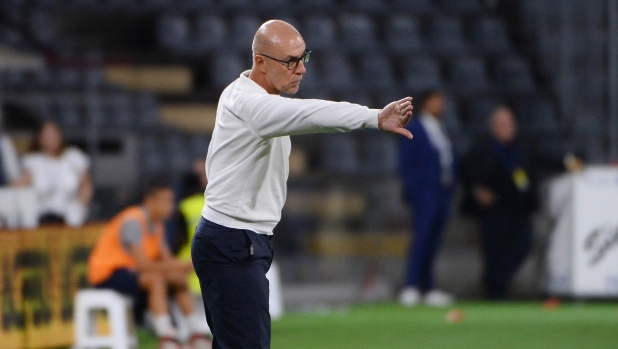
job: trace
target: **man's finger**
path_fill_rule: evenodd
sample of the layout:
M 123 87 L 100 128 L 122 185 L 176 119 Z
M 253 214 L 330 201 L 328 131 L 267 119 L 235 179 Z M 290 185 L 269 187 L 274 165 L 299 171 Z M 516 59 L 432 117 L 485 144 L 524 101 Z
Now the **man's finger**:
M 408 130 L 404 128 L 397 128 L 393 130 L 393 132 L 401 135 L 409 139 L 413 139 L 413 137 L 412 133 Z
M 397 102 L 402 103 L 407 101 L 410 102 L 412 101 L 412 97 L 406 97 L 402 99 Z
M 408 115 L 407 114 L 412 112 L 412 108 L 413 109 L 411 105 L 406 106 L 408 107 L 403 108 L 400 110 L 400 114 L 404 115 Z

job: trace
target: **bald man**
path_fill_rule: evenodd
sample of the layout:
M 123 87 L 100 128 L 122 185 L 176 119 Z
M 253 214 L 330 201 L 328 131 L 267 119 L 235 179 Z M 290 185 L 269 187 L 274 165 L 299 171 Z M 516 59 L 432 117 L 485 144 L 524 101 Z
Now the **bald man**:
M 206 190 L 206 202 L 192 244 L 192 258 L 200 283 L 206 310 L 206 317 L 213 334 L 213 348 L 270 348 L 269 285 L 265 275 L 272 263 L 273 251 L 269 241 L 275 226 L 279 222 L 287 191 L 288 162 L 291 146 L 289 135 L 326 132 L 345 132 L 358 129 L 371 128 L 378 129 L 412 138 L 412 134 L 404 128 L 412 113 L 411 98 L 406 98 L 389 104 L 380 110 L 343 102 L 281 98 L 280 93 L 293 94 L 298 91 L 310 54 L 300 33 L 287 22 L 273 20 L 265 23 L 258 29 L 253 42 L 253 64 L 251 70 L 244 72 L 222 92 L 217 109 L 216 123 L 208 150 L 206 167 L 209 184 Z
M 489 117 L 489 127 L 490 135 L 479 140 L 466 157 L 463 165 L 463 173 L 466 179 L 469 193 L 474 203 L 473 212 L 477 217 L 482 231 L 481 238 L 484 266 L 482 282 L 487 297 L 491 299 L 502 299 L 506 297 L 510 282 L 527 256 L 531 247 L 532 235 L 531 213 L 536 208 L 536 194 L 534 177 L 531 164 L 524 150 L 517 142 L 517 122 L 512 110 L 503 106 L 498 106 Z

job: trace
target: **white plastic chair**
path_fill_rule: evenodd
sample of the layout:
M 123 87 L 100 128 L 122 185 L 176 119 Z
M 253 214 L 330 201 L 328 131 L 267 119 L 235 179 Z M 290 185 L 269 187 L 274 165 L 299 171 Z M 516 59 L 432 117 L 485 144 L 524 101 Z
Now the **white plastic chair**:
M 108 348 L 117 349 L 137 348 L 137 337 L 135 336 L 132 312 L 132 301 L 128 298 L 112 290 L 98 289 L 86 289 L 78 292 L 75 299 L 74 321 L 75 343 L 74 349 Z M 94 310 L 106 310 L 111 331 L 110 335 L 99 335 L 95 332 L 96 327 Z

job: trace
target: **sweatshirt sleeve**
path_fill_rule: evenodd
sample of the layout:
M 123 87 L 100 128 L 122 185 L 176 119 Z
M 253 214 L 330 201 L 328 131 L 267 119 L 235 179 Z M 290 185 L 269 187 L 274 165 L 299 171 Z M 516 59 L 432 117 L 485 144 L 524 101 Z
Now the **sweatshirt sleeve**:
M 358 129 L 371 128 L 378 128 L 378 110 L 359 105 L 346 102 L 338 102 L 310 99 L 295 99 L 272 95 L 253 94 L 246 96 L 239 101 L 239 115 L 257 135 L 265 139 L 275 137 L 289 135 L 314 133 L 345 132 Z

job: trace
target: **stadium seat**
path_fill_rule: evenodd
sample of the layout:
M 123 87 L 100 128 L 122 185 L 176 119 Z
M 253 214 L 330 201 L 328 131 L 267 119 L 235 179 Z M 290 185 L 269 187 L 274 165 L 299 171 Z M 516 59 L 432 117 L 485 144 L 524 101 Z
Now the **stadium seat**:
M 257 30 L 262 23 L 257 17 L 249 15 L 240 15 L 233 18 L 230 23 L 229 34 L 227 41 L 231 46 L 238 50 L 246 50 L 251 49 L 253 38 Z
M 377 41 L 375 24 L 369 16 L 352 14 L 345 14 L 340 17 L 339 21 L 341 32 L 341 38 L 340 42 L 350 51 L 357 52 L 362 52 L 373 49 L 377 47 Z
M 136 119 L 138 122 L 140 128 L 152 128 L 160 124 L 159 109 L 158 102 L 155 96 L 146 92 L 141 94 L 137 95 L 134 101 L 134 115 L 136 115 Z
M 279 14 L 283 15 L 285 14 L 289 14 L 291 5 L 289 0 L 260 0 L 256 1 L 252 4 L 259 13 L 271 16 Z M 275 17 L 280 19 L 280 16 Z
M 535 91 L 536 87 L 527 61 L 521 57 L 514 56 L 503 58 L 497 61 L 495 71 L 496 80 L 495 81 L 504 93 L 512 95 L 520 95 L 529 94 Z
M 371 97 L 368 93 L 364 91 L 364 88 L 359 86 L 357 89 L 353 89 L 341 92 L 336 100 L 357 104 L 370 107 L 370 108 L 375 106 Z
M 302 23 L 302 32 L 308 49 L 317 51 L 333 48 L 337 42 L 336 33 L 336 27 L 332 18 L 324 15 L 314 15 L 306 18 Z
M 105 117 L 110 126 L 122 129 L 129 129 L 133 127 L 134 115 L 132 109 L 132 102 L 129 95 L 125 93 L 120 92 L 107 97 L 105 105 Z
M 181 15 L 166 15 L 158 20 L 157 27 L 157 43 L 159 47 L 165 50 L 168 50 L 179 53 L 183 53 L 188 49 L 189 45 L 188 46 L 190 35 L 190 26 L 187 18 Z
M 498 100 L 485 97 L 483 98 L 477 98 L 470 100 L 468 108 L 468 128 L 476 135 L 486 134 L 489 130 L 488 126 L 489 124 L 489 118 L 494 109 L 501 104 Z
M 184 12 L 188 13 L 194 11 L 205 11 L 209 9 L 214 8 L 216 5 L 214 0 L 172 0 L 172 6 L 177 8 Z M 170 0 L 163 0 L 168 1 Z
M 161 150 L 163 148 L 160 142 L 153 136 L 144 137 L 141 141 L 141 145 L 140 150 L 141 151 L 140 158 L 142 161 L 142 169 L 145 175 L 155 176 L 160 174 L 164 172 L 168 166 L 165 160 L 164 154 Z
M 304 14 L 308 12 L 311 13 L 329 13 L 333 12 L 337 9 L 337 5 L 335 0 L 305 0 L 294 3 L 294 7 L 298 13 L 302 13 Z
M 227 30 L 225 22 L 221 17 L 210 15 L 202 15 L 197 18 L 195 24 L 193 34 L 193 46 L 197 52 L 201 53 L 215 50 L 224 45 L 227 35 Z
M 243 71 L 249 68 L 250 61 L 245 64 L 238 54 L 228 53 L 214 55 L 210 71 L 212 83 L 214 87 L 221 90 L 231 83 L 232 81 L 236 80 Z
M 366 55 L 362 55 L 359 57 L 360 73 L 360 77 L 364 84 L 370 91 L 377 92 L 396 88 L 396 82 L 391 62 L 386 55 L 377 53 L 371 53 Z
M 192 137 L 189 141 L 189 148 L 191 151 L 192 159 L 197 159 L 199 158 L 204 159 L 206 156 L 210 141 L 210 137 L 202 135 L 197 135 Z
M 388 7 L 387 3 L 383 0 L 345 0 L 343 4 L 346 10 L 357 12 L 365 13 L 378 14 L 384 12 Z
M 363 143 L 364 152 L 366 155 L 363 165 L 364 172 L 369 175 L 377 175 L 375 174 L 386 175 L 396 173 L 398 166 L 398 139 L 384 134 L 375 134 L 368 137 Z
M 21 70 L 7 70 L 3 76 L 6 87 L 15 90 L 22 90 L 27 88 L 28 84 L 27 73 Z
M 46 12 L 40 11 L 35 11 L 29 14 L 28 21 L 28 27 L 33 37 L 39 42 L 46 45 L 52 45 L 56 39 L 55 36 L 54 24 L 51 17 Z
M 486 93 L 489 89 L 490 83 L 487 76 L 486 68 L 486 64 L 483 59 L 474 57 L 464 57 L 453 61 L 450 67 L 450 76 L 451 86 L 458 95 L 467 96 L 476 95 Z
M 66 7 L 78 10 L 100 10 L 103 6 L 103 1 L 101 0 L 70 0 L 68 5 Z
M 56 71 L 54 75 L 55 75 L 56 86 L 60 89 L 67 90 L 75 91 L 80 90 L 83 86 L 83 78 L 82 73 L 79 69 L 71 68 L 64 68 Z
M 84 118 L 80 111 L 80 104 L 76 98 L 68 95 L 61 95 L 57 100 L 54 115 L 55 113 L 55 119 L 59 121 L 60 125 L 64 128 L 72 128 L 84 126 Z
M 516 108 L 516 112 L 520 125 L 521 132 L 525 135 L 538 136 L 546 136 L 556 134 L 559 130 L 556 118 L 556 112 L 554 107 L 550 101 L 542 98 L 536 97 L 520 100 Z
M 26 42 L 22 34 L 17 30 L 4 25 L 0 24 L 0 43 L 2 43 L 14 47 L 20 47 L 25 46 Z
M 51 10 L 56 9 L 63 4 L 62 3 L 61 1 L 53 0 L 33 0 L 35 1 L 31 1 L 29 5 L 34 8 L 40 9 L 43 10 Z
M 388 48 L 394 53 L 408 54 L 409 53 L 417 53 L 425 48 L 424 47 L 420 33 L 418 20 L 415 18 L 408 15 L 393 15 L 386 23 L 386 36 Z
M 39 69 L 31 72 L 32 76 L 30 80 L 35 88 L 44 90 L 55 89 L 56 87 L 56 83 L 53 72 L 49 69 Z
M 464 36 L 461 22 L 458 18 L 450 17 L 441 17 L 430 22 L 428 42 L 426 41 L 428 48 L 438 55 L 443 56 L 457 56 L 467 53 L 467 45 Z
M 430 57 L 411 57 L 405 61 L 403 65 L 404 77 L 404 86 L 410 95 L 422 92 L 428 89 L 433 89 L 441 86 L 442 82 L 439 65 L 435 59 Z
M 171 171 L 176 175 L 181 175 L 187 171 L 191 165 L 192 161 L 191 154 L 183 136 L 174 134 L 166 137 L 164 149 L 165 149 L 167 162 Z
M 86 121 L 89 126 L 99 127 L 103 126 L 107 126 L 110 120 L 104 117 L 106 116 L 103 111 L 103 102 L 101 96 L 97 93 L 90 93 L 85 96 L 83 103 L 85 112 Z
M 396 12 L 401 12 L 410 13 L 414 15 L 425 15 L 434 14 L 436 11 L 435 6 L 433 5 L 431 0 L 393 0 L 391 5 L 393 10 Z
M 351 134 L 344 134 L 340 135 L 327 136 L 325 148 L 323 152 L 323 165 L 324 169 L 334 174 L 347 175 L 352 175 L 359 174 L 361 167 L 358 151 L 354 139 Z
M 343 54 L 335 52 L 324 52 L 320 59 L 322 70 L 322 77 L 321 75 L 323 86 L 333 92 L 339 92 L 355 86 L 355 82 L 353 70 L 350 64 L 350 60 Z
M 483 9 L 479 0 L 438 0 L 441 8 L 444 12 L 456 15 L 472 15 L 480 13 Z
M 105 76 L 105 72 L 100 68 L 95 68 L 93 69 L 89 69 L 83 72 L 83 82 L 84 88 L 88 90 L 91 89 L 100 89 L 106 85 Z
M 250 13 L 253 8 L 251 0 L 225 0 L 223 1 L 218 1 L 218 4 L 224 11 L 232 13 L 238 13 L 241 11 L 245 13 Z
M 476 22 L 472 30 L 472 40 L 476 47 L 480 49 L 484 54 L 491 55 L 508 53 L 512 50 L 509 39 L 506 25 L 501 19 L 495 18 L 484 18 L 477 22 Z

